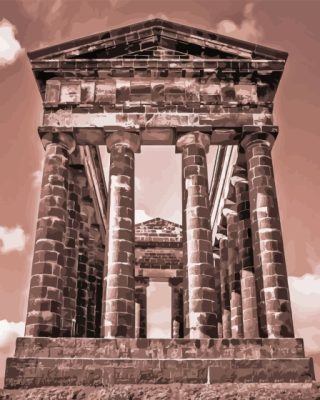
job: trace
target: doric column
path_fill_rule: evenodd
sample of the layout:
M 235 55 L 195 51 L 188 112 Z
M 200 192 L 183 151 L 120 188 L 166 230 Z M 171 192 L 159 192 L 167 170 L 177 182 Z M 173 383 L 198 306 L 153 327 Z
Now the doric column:
M 180 278 L 169 278 L 168 282 L 171 289 L 171 338 L 183 338 L 184 333 L 183 320 L 183 314 L 184 316 L 183 309 L 183 280 Z
M 80 206 L 79 201 L 81 194 L 81 182 L 85 179 L 84 174 L 84 167 L 81 165 L 71 165 L 69 169 L 68 201 L 67 205 L 68 213 L 68 220 L 66 232 L 65 251 L 65 267 L 63 270 L 63 301 L 62 308 L 61 331 L 61 335 L 66 337 L 75 336 L 75 329 L 77 300 L 77 280 L 78 258 L 79 239 L 80 219 Z
M 89 249 L 90 227 L 94 211 L 92 198 L 88 194 L 88 181 L 82 189 L 82 198 L 80 208 L 81 208 L 80 219 L 79 245 L 78 268 L 78 279 L 77 302 L 76 332 L 76 337 L 87 337 L 88 306 L 89 298 Z
M 140 278 L 135 278 L 135 308 L 136 312 L 135 319 L 135 337 L 140 338 L 147 338 L 147 288 L 149 284 L 149 278 L 142 278 L 138 277 Z
M 88 261 L 89 270 L 88 281 L 88 297 L 87 320 L 87 337 L 95 337 L 95 332 L 96 328 L 95 324 L 96 312 L 96 303 L 97 281 L 97 277 L 96 254 L 96 248 L 99 242 L 100 235 L 99 224 L 91 223 L 90 227 L 89 238 Z
M 250 203 L 250 210 L 252 229 L 252 235 L 254 242 L 254 250 L 255 270 L 260 269 L 263 280 L 262 298 L 265 308 L 265 324 L 261 326 L 262 332 L 270 338 L 279 337 L 293 337 L 294 335 L 286 267 L 280 222 L 271 155 L 271 150 L 275 137 L 273 130 L 269 128 L 270 132 L 257 132 L 257 127 L 247 127 L 244 131 L 245 135 L 241 143 L 245 150 L 247 162 Z
M 61 327 L 61 310 L 63 294 L 62 270 L 65 266 L 65 236 L 68 217 L 67 213 L 68 189 L 68 173 L 69 155 L 75 150 L 75 142 L 71 135 L 63 133 L 44 134 L 42 139 L 45 149 L 45 156 L 36 235 L 27 315 L 25 332 L 26 336 L 59 336 Z
M 255 277 L 253 255 L 250 212 L 249 193 L 246 168 L 242 168 L 237 166 L 231 179 L 233 186 L 234 184 L 236 195 L 236 207 L 238 218 L 238 258 L 240 269 L 240 278 L 241 286 L 242 306 L 243 324 L 244 338 L 250 338 L 259 337 L 259 331 L 257 305 L 257 298 Z
M 230 306 L 231 330 L 232 338 L 239 338 L 243 337 L 242 308 L 241 292 L 240 277 L 240 273 L 238 259 L 238 250 L 237 246 L 238 232 L 238 220 L 237 213 L 231 208 L 225 208 L 223 211 L 227 221 L 228 252 L 228 270 L 230 293 Z
M 182 153 L 182 178 L 184 182 L 183 204 L 185 216 L 186 245 L 184 248 L 186 255 L 187 264 L 184 266 L 187 270 L 188 292 L 188 303 L 186 313 L 186 319 L 189 325 L 186 329 L 189 338 L 199 338 L 217 337 L 217 325 L 214 300 L 214 279 L 213 258 L 211 241 L 212 235 L 210 223 L 206 153 L 209 149 L 210 139 L 208 135 L 200 132 L 193 132 L 182 135 L 177 141 L 177 151 Z
M 217 324 L 218 338 L 222 338 L 223 336 L 222 314 L 221 303 L 221 291 L 220 270 L 220 258 L 219 243 L 217 239 L 213 248 L 213 259 L 214 263 L 215 281 L 215 286 L 216 304 Z
M 218 234 L 220 255 L 220 271 L 221 293 L 221 301 L 222 323 L 222 330 L 223 338 L 232 338 L 231 325 L 230 299 L 230 290 L 228 268 L 228 241 L 227 237 L 221 234 Z
M 101 337 L 102 313 L 103 286 L 104 262 L 105 258 L 105 246 L 100 242 L 96 249 L 96 259 L 95 263 L 96 269 L 96 300 L 95 313 L 96 311 L 95 318 L 95 337 Z
M 109 135 L 106 142 L 110 155 L 108 216 L 109 214 L 108 229 L 108 271 L 107 273 L 105 295 L 104 335 L 106 337 L 134 337 L 135 310 L 134 291 L 134 180 L 134 153 L 138 151 L 140 147 L 140 138 L 137 134 L 123 131 L 124 132 L 116 132 Z

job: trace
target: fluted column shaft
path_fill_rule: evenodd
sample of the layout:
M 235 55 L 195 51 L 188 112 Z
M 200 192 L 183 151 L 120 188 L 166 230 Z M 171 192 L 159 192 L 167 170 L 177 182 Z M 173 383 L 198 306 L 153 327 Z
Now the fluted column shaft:
M 271 149 L 275 137 L 269 133 L 259 132 L 246 135 L 242 141 L 246 154 L 250 195 L 250 209 L 252 228 L 252 234 L 254 241 L 254 251 L 255 269 L 261 273 L 263 282 L 263 288 L 260 292 L 265 311 L 265 318 L 261 320 L 263 324 L 261 327 L 263 334 L 271 338 L 282 337 L 293 337 L 294 335 L 287 275 L 278 207 L 271 154 Z
M 217 336 L 217 325 L 214 300 L 215 285 L 214 280 L 213 258 L 211 241 L 212 235 L 210 223 L 210 218 L 208 192 L 208 183 L 206 157 L 210 142 L 208 136 L 200 132 L 193 132 L 181 136 L 177 141 L 177 149 L 182 152 L 182 178 L 184 182 L 183 204 L 185 215 L 186 245 L 184 249 L 186 252 L 187 265 L 184 267 L 187 269 L 188 291 L 188 303 L 186 313 L 186 333 L 191 338 L 205 338 Z
M 104 337 L 134 337 L 135 331 L 134 266 L 134 154 L 139 148 L 139 136 L 133 133 L 126 132 L 112 133 L 107 140 L 107 146 L 110 153 L 109 188 L 109 201 L 108 205 L 109 209 L 108 213 L 109 217 L 108 225 L 108 271 L 106 281 L 105 299 L 104 332 Z
M 45 148 L 45 156 L 36 235 L 29 297 L 25 332 L 26 336 L 59 336 L 61 327 L 61 310 L 63 295 L 62 269 L 65 265 L 65 237 L 68 217 L 67 212 L 68 188 L 68 172 L 69 156 L 75 148 L 74 138 L 66 134 L 59 134 L 47 134 L 42 138 Z

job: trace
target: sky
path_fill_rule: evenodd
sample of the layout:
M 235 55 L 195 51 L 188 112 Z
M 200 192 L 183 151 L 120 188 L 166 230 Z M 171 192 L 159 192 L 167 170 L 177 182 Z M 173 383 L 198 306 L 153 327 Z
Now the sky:
M 41 123 L 42 109 L 40 96 L 25 52 L 151 18 L 160 17 L 289 52 L 289 56 L 275 101 L 275 121 L 281 130 L 273 149 L 273 159 L 289 280 L 296 337 L 304 337 L 306 350 L 320 359 L 320 237 L 319 233 L 320 161 L 319 97 L 320 29 L 319 19 L 320 1 L 267 0 L 256 1 L 174 0 L 104 0 L 0 0 L 0 180 L 1 184 L 0 201 L 0 380 L 3 375 L 4 359 L 13 352 L 15 336 L 23 335 L 32 258 L 43 157 L 43 150 L 36 129 Z M 146 147 L 136 158 L 136 207 L 137 221 L 159 216 L 177 222 L 181 222 L 181 209 L 180 186 L 181 162 L 173 147 L 158 148 Z M 158 315 L 168 316 L 163 309 L 157 309 Z M 208 156 L 211 169 L 213 150 Z

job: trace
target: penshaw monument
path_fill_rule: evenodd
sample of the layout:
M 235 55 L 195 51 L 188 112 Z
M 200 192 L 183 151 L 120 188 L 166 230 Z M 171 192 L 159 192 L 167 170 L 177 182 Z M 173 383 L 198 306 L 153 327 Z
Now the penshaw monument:
M 145 384 L 250 382 L 255 383 L 305 383 L 314 380 L 313 361 L 304 354 L 303 339 L 295 337 L 292 316 L 282 235 L 272 161 L 272 147 L 280 130 L 273 123 L 273 101 L 286 63 L 287 53 L 206 31 L 159 19 L 153 19 L 31 52 L 29 56 L 43 101 L 44 113 L 39 135 L 44 147 L 45 156 L 26 321 L 25 336 L 17 339 L 14 357 L 7 359 L 5 383 L 6 389 L 54 386 L 105 386 L 111 384 Z M 182 226 L 159 218 L 134 224 L 135 155 L 149 145 L 173 146 L 181 162 L 181 173 L 182 195 L 181 204 Z M 171 288 L 171 339 L 148 338 L 147 321 L 147 294 L 150 281 L 167 282 Z M 206 155 L 210 146 L 217 146 L 211 183 L 208 179 Z M 109 176 L 104 177 L 100 147 L 105 145 L 110 155 Z

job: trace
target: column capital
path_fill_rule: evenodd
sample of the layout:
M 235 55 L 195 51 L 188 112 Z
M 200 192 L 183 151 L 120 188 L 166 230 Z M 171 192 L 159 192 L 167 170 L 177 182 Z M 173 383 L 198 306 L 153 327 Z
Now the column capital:
M 183 283 L 183 278 L 179 277 L 173 277 L 168 279 L 168 283 L 170 287 L 176 287 L 181 284 Z
M 49 131 L 42 134 L 41 135 L 41 140 L 45 150 L 49 145 L 53 144 L 57 144 L 67 149 L 67 150 L 69 154 L 73 153 L 76 148 L 76 142 L 71 132 L 63 132 L 59 131 L 55 132 L 53 131 Z
M 206 153 L 209 151 L 210 143 L 210 137 L 208 134 L 198 131 L 193 131 L 195 132 L 190 132 L 183 134 L 179 136 L 176 142 L 176 151 L 177 153 L 181 153 L 182 151 L 186 146 L 196 144 L 204 148 Z
M 110 152 L 112 148 L 116 145 L 122 145 L 127 147 L 133 151 L 135 153 L 140 152 L 141 140 L 140 135 L 135 132 L 127 131 L 123 130 L 125 131 L 116 131 L 107 135 L 106 142 L 108 152 Z
M 147 277 L 142 277 L 136 276 L 135 279 L 135 284 L 137 288 L 137 286 L 144 287 L 148 287 L 150 283 L 150 279 Z
M 246 150 L 252 145 L 260 143 L 266 143 L 271 149 L 278 134 L 278 126 L 247 126 L 243 126 L 243 131 L 242 129 L 243 136 L 240 143 L 244 150 Z

